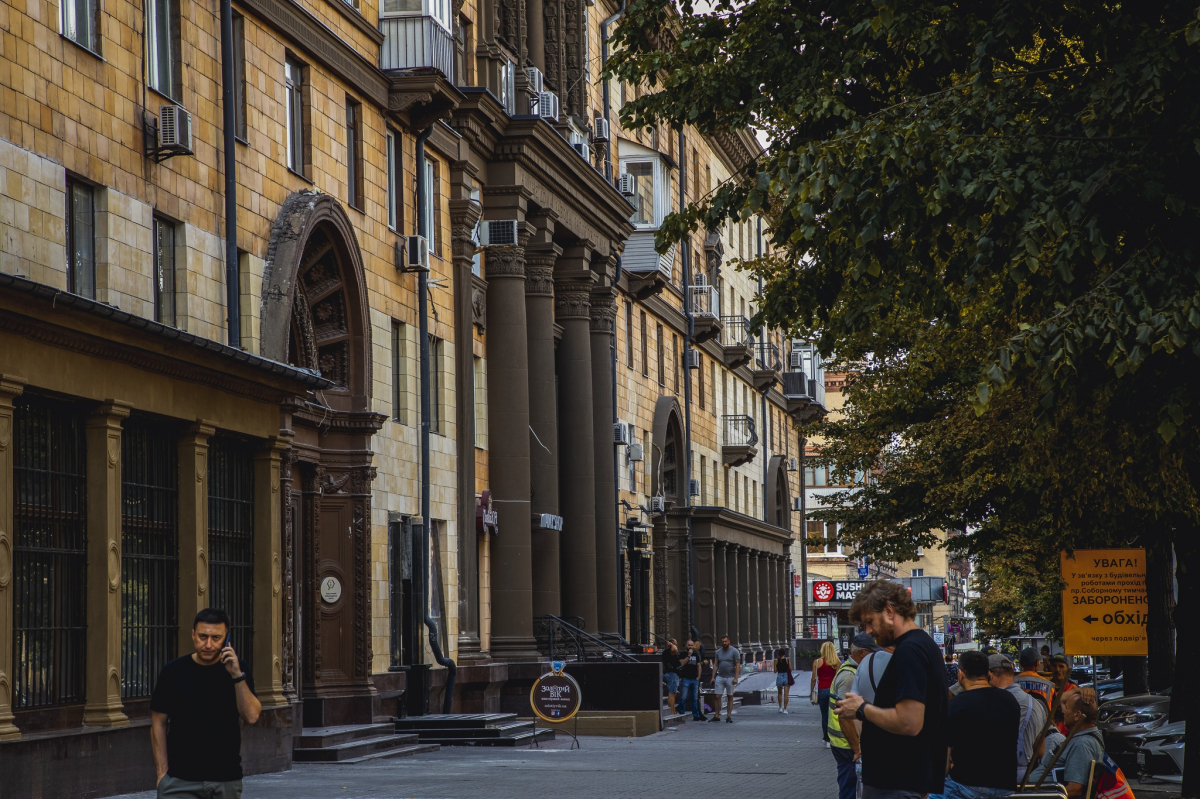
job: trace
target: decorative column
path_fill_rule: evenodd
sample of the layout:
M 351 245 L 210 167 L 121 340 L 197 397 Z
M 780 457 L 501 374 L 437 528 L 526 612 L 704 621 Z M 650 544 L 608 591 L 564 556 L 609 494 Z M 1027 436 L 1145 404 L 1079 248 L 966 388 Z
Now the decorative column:
M 108 399 L 89 417 L 86 424 L 87 514 L 87 613 L 85 697 L 83 720 L 85 726 L 114 727 L 127 725 L 121 694 L 121 577 L 122 423 L 129 415 L 131 407 L 128 403 Z
M 255 587 L 253 597 L 254 607 L 253 668 L 256 693 L 264 708 L 286 707 L 287 703 L 284 693 L 283 674 L 283 559 L 281 550 L 283 509 L 281 491 L 281 458 L 291 442 L 281 437 L 273 437 L 254 455 L 254 549 L 253 568 Z M 354 519 L 351 532 L 356 552 L 366 546 L 370 531 L 359 517 Z M 366 576 L 365 571 L 356 579 L 356 594 L 369 595 L 368 589 L 357 590 L 357 581 Z M 369 662 L 370 640 L 368 632 L 365 636 Z M 368 468 L 368 478 L 373 476 L 374 469 Z M 365 609 L 369 617 L 369 605 Z
M 491 655 L 512 660 L 538 659 L 533 631 L 530 517 L 530 397 L 525 295 L 525 236 L 519 246 L 490 248 L 486 254 L 488 332 L 489 481 L 500 527 L 492 552 Z
M 561 250 L 551 244 L 546 249 L 526 249 L 525 286 L 528 362 L 530 465 L 532 493 L 531 540 L 532 544 L 533 616 L 563 615 L 560 578 L 560 531 L 540 527 L 541 514 L 560 515 L 558 453 L 557 394 L 555 373 L 554 308 L 554 266 Z M 548 235 L 543 229 L 539 234 Z
M 718 554 L 715 540 L 709 538 L 694 540 L 693 546 L 695 557 L 695 577 L 696 615 L 695 624 L 700 632 L 701 640 L 706 642 L 710 647 L 715 645 L 717 630 L 717 594 L 718 572 L 723 572 L 723 564 L 718 568 Z M 686 637 L 691 637 L 690 631 Z
M 748 550 L 747 557 L 748 583 L 745 593 L 748 606 L 748 625 L 749 633 L 748 637 L 755 652 L 755 661 L 762 647 L 761 610 L 761 585 L 759 565 L 759 552 L 755 550 Z
M 479 563 L 475 519 L 475 450 L 476 434 L 474 344 L 475 313 L 473 300 L 476 292 L 473 259 L 476 249 L 473 232 L 482 212 L 481 204 L 469 199 L 450 199 L 450 205 L 453 281 L 455 370 L 457 457 L 456 478 L 459 542 L 458 548 L 459 604 L 458 662 L 480 659 L 479 592 Z M 463 179 L 452 172 L 453 190 L 469 194 L 469 188 L 463 186 Z
M 178 650 L 180 656 L 192 653 L 191 632 L 194 618 L 200 610 L 209 607 L 208 492 L 208 462 L 209 440 L 216 430 L 215 423 L 201 420 L 188 427 L 178 442 L 178 488 L 179 569 Z
M 621 585 L 618 576 L 615 446 L 612 442 L 613 412 L 613 384 L 612 365 L 616 310 L 616 291 L 610 287 L 592 289 L 590 310 L 594 469 L 594 487 L 596 540 L 597 627 L 600 631 L 614 633 L 619 630 L 619 615 L 624 613 Z
M 728 578 L 728 545 L 724 542 L 716 541 L 714 551 L 714 575 L 715 579 L 714 588 L 715 626 L 713 640 L 704 640 L 707 651 L 713 651 L 714 647 L 718 645 L 721 637 L 728 633 L 729 620 L 728 605 L 729 601 L 727 592 Z
M 745 547 L 738 545 L 737 550 L 737 587 L 739 646 L 744 656 L 748 654 L 753 645 L 753 633 L 751 625 L 751 615 L 752 593 L 750 589 L 749 549 Z
M 777 577 L 775 567 L 776 555 L 766 554 L 763 561 L 763 566 L 765 573 L 766 612 L 765 617 L 766 638 L 772 650 L 777 649 L 779 645 L 778 626 L 777 622 L 778 592 Z
M 583 617 L 585 630 L 594 634 L 598 629 L 594 418 L 591 352 L 590 292 L 594 282 L 588 267 L 587 253 L 572 252 L 561 264 L 555 280 L 555 315 L 564 335 L 558 353 L 560 436 L 562 445 L 560 461 L 560 489 L 564 527 L 561 550 L 563 584 L 562 603 L 564 614 Z
M 769 556 L 764 552 L 758 551 L 756 555 L 758 579 L 758 636 L 761 647 L 765 652 L 770 646 L 770 617 L 769 582 L 767 561 Z
M 14 539 L 15 535 L 14 480 L 15 455 L 13 443 L 14 423 L 14 399 L 23 392 L 25 380 L 4 373 L 0 378 L 0 488 L 0 552 L 0 740 L 15 740 L 22 734 L 15 725 L 12 710 L 13 641 L 13 623 L 14 600 L 12 587 Z
M 779 638 L 782 646 L 788 647 L 792 645 L 791 634 L 790 615 L 792 603 L 792 594 L 793 588 L 788 578 L 787 561 L 784 556 L 778 556 L 776 564 L 779 588 L 778 595 L 779 600 L 778 621 Z

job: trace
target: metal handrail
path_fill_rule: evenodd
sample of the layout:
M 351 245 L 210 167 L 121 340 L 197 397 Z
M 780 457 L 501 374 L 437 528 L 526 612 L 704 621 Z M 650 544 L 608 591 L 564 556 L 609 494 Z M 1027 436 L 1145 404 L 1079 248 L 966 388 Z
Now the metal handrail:
M 757 364 L 757 368 L 761 370 L 768 370 L 778 372 L 782 371 L 783 364 L 779 348 L 776 344 L 763 341 L 758 344 Z
M 724 442 L 726 446 L 756 446 L 759 440 L 754 419 L 747 415 L 723 415 L 725 431 Z
M 743 315 L 726 315 L 720 317 L 723 325 L 722 342 L 723 346 L 752 346 L 754 335 L 748 319 Z
M 614 647 L 593 634 L 588 633 L 577 626 L 553 614 L 547 614 L 534 619 L 540 623 L 539 632 L 544 629 L 546 634 L 549 655 L 552 660 L 560 659 L 556 656 L 558 650 L 557 641 L 560 636 L 564 638 L 579 661 L 587 661 L 589 657 L 588 644 L 606 651 L 605 657 L 616 657 L 631 662 L 640 662 L 629 654 Z

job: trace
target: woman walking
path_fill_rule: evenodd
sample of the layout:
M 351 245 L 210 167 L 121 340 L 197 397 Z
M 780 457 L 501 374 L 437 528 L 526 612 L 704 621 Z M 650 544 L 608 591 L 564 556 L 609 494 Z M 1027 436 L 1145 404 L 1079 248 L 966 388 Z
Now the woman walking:
M 815 689 L 817 693 L 817 702 L 821 715 L 821 726 L 823 739 L 826 749 L 830 746 L 828 734 L 828 713 L 830 690 L 834 676 L 841 663 L 833 643 L 827 640 L 822 646 L 820 651 L 821 655 L 813 664 L 810 685 L 810 694 Z
M 790 661 L 787 657 L 787 649 L 778 649 L 774 666 L 778 696 L 779 713 L 788 714 L 787 708 L 790 695 L 790 686 L 793 681 L 791 674 L 792 669 Z

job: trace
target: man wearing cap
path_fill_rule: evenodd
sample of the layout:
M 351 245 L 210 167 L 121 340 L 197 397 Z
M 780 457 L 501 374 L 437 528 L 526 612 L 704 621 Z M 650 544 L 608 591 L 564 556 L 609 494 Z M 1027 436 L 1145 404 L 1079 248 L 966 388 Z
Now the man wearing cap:
M 1048 712 L 1054 707 L 1055 688 L 1053 684 L 1037 672 L 1039 658 L 1037 650 L 1030 647 L 1022 650 L 1019 657 L 1019 662 L 1021 670 L 1015 677 L 1016 684 L 1028 694 L 1043 704 Z
M 1004 654 L 995 654 L 988 657 L 989 683 L 994 687 L 1006 690 L 1016 698 L 1021 708 L 1021 719 L 1017 739 L 1015 743 L 1017 758 L 1017 780 L 1023 779 L 1029 764 L 1037 762 L 1043 754 L 1044 742 L 1038 740 L 1046 723 L 1047 711 L 1039 701 L 1022 690 L 1015 682 L 1015 669 L 1012 660 Z
M 837 765 L 837 777 L 839 788 L 839 799 L 855 799 L 857 791 L 857 778 L 855 763 L 861 756 L 857 722 L 853 719 L 841 719 L 836 712 L 836 703 L 844 698 L 851 692 L 858 665 L 877 648 L 873 638 L 868 633 L 858 633 L 851 640 L 850 657 L 842 663 L 835 675 L 830 691 L 830 707 L 828 713 L 828 731 L 831 749 Z
M 1071 660 L 1067 655 L 1059 653 L 1052 656 L 1050 660 L 1052 672 L 1052 680 L 1056 693 L 1063 694 L 1079 687 L 1070 680 Z M 1054 722 L 1059 730 L 1064 735 L 1068 734 L 1068 726 L 1064 719 L 1064 711 L 1061 705 L 1055 709 Z

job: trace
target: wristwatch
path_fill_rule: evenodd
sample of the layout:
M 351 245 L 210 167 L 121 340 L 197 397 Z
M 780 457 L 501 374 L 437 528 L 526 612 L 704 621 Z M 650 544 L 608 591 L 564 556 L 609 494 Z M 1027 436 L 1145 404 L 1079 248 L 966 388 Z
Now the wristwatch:
M 869 703 L 864 703 L 855 711 L 855 718 L 861 721 L 866 721 L 865 716 L 865 708 Z
M 232 679 L 232 681 L 234 684 L 242 682 L 246 680 L 248 676 L 245 672 L 239 676 Z

